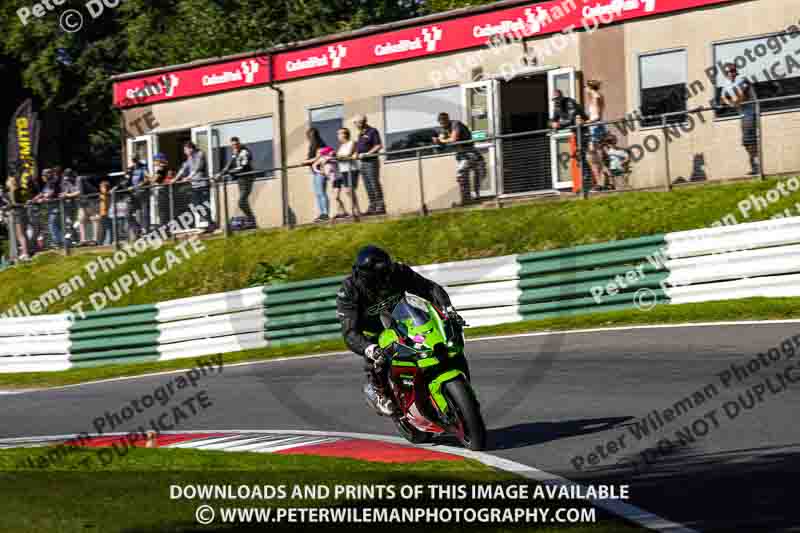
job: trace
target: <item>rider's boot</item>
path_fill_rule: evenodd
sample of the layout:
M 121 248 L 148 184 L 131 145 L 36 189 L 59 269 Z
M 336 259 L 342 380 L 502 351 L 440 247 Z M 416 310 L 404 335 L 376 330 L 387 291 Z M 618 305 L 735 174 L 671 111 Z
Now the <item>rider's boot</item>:
M 364 386 L 364 393 L 368 404 L 382 416 L 392 416 L 395 411 L 395 406 L 389 394 L 387 394 L 386 387 L 381 381 L 381 377 L 378 373 L 382 371 L 381 369 L 376 369 L 369 365 L 365 368 L 366 374 L 366 382 Z
M 367 382 L 364 387 L 364 393 L 368 404 L 381 416 L 391 416 L 395 413 L 394 404 L 390 397 L 372 383 Z

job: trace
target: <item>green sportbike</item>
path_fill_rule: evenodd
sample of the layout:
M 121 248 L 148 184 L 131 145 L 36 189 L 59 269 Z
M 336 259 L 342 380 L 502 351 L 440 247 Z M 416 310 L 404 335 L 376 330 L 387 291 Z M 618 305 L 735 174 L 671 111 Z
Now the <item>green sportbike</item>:
M 413 443 L 424 443 L 436 436 L 452 435 L 465 447 L 472 450 L 483 450 L 486 445 L 486 430 L 476 395 L 471 387 L 469 371 L 464 352 L 465 341 L 462 328 L 425 299 L 406 292 L 391 309 L 381 310 L 381 321 L 385 330 L 379 335 L 379 345 L 386 356 L 389 388 L 399 412 L 392 418 L 401 435 Z

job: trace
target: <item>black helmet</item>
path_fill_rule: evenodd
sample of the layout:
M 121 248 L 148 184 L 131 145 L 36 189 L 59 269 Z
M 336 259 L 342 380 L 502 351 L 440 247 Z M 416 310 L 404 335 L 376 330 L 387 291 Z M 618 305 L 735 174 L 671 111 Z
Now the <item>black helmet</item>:
M 379 247 L 372 245 L 364 246 L 358 253 L 353 266 L 353 273 L 357 281 L 364 283 L 367 287 L 374 288 L 379 288 L 385 286 L 388 282 L 393 269 L 393 263 L 389 254 Z

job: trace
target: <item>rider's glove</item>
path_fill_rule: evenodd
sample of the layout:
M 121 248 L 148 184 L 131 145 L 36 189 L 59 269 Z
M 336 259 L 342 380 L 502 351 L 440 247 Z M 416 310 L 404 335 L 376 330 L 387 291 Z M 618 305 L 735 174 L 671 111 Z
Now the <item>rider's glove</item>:
M 384 355 L 382 351 L 377 344 L 372 344 L 367 347 L 365 351 L 365 358 L 375 366 L 379 366 L 384 361 Z
M 449 319 L 453 321 L 457 325 L 462 327 L 466 325 L 465 321 L 456 311 L 452 306 L 446 308 L 446 313 Z

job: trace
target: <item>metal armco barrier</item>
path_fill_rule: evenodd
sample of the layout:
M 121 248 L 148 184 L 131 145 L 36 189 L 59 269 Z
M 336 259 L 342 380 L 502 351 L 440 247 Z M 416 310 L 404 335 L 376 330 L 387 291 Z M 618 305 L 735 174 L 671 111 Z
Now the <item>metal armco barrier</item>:
M 522 268 L 520 275 L 520 285 L 523 291 L 520 301 L 520 313 L 523 320 L 527 320 L 568 316 L 589 311 L 604 311 L 635 308 L 635 294 L 642 288 L 650 289 L 657 302 L 664 302 L 667 298 L 660 284 L 667 276 L 665 266 L 652 264 L 648 259 L 658 253 L 665 243 L 663 235 L 651 236 L 576 247 L 569 249 L 527 254 L 519 257 Z M 592 293 L 604 289 L 603 297 L 595 297 Z M 608 289 L 609 283 L 614 283 L 614 289 Z
M 447 287 L 455 306 L 472 327 L 614 310 L 635 308 L 639 291 L 648 290 L 653 303 L 683 303 L 742 298 L 800 296 L 800 217 L 643 237 L 556 250 L 415 267 L 417 271 Z M 88 313 L 81 317 L 67 313 L 0 320 L 0 372 L 56 371 L 79 367 L 167 360 L 337 338 L 341 332 L 335 309 L 336 294 L 344 276 L 331 277 L 180 299 L 151 305 L 137 305 Z

